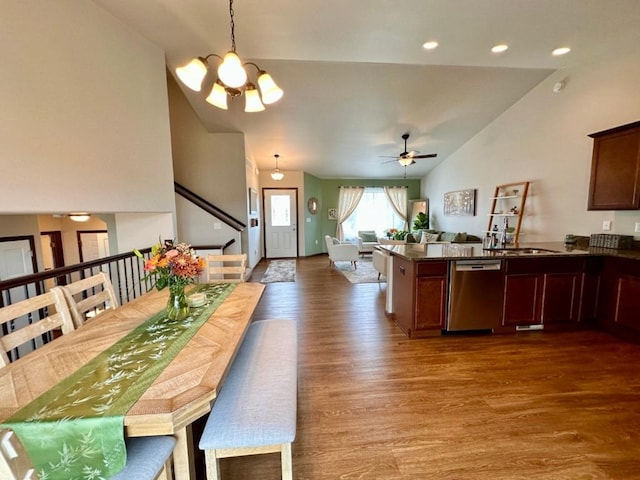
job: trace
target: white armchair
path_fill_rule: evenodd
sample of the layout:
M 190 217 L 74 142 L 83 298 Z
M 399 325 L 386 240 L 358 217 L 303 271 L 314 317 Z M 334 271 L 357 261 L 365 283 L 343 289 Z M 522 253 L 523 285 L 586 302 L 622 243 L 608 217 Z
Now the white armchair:
M 343 242 L 335 243 L 333 238 L 329 235 L 325 235 L 325 240 L 329 257 L 330 265 L 331 265 L 336 261 L 350 261 L 355 269 L 357 269 L 357 261 L 359 257 L 359 253 L 358 246 L 349 242 Z
M 380 244 L 375 231 L 371 230 L 366 231 L 358 231 L 358 237 L 357 237 L 359 252 L 364 256 L 365 253 L 372 253 L 375 247 Z

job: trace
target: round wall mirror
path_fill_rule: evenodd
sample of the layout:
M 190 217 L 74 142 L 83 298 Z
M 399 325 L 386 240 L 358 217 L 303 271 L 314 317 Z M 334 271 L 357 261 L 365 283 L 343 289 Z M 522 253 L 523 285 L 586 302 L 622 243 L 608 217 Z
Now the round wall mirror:
M 318 213 L 319 204 L 318 199 L 314 197 L 310 197 L 307 204 L 307 207 L 310 214 L 314 215 Z

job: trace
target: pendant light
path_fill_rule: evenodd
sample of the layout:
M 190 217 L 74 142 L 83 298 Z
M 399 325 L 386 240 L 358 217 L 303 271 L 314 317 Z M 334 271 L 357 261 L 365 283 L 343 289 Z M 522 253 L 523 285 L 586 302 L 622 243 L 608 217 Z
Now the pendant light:
M 219 108 L 227 110 L 227 96 L 234 98 L 245 94 L 245 112 L 257 112 L 265 110 L 264 105 L 274 104 L 283 96 L 283 92 L 270 75 L 253 62 L 242 62 L 236 51 L 233 0 L 229 0 L 229 6 L 231 37 L 231 50 L 222 57 L 213 53 L 203 57 L 196 57 L 187 64 L 176 69 L 177 77 L 189 88 L 197 92 L 201 91 L 204 79 L 209 74 L 215 73 L 217 77 L 210 92 L 206 98 L 207 102 Z M 253 82 L 248 81 L 247 64 L 256 68 L 258 89 Z M 215 57 L 221 60 L 214 72 L 208 62 L 211 57 Z
M 284 174 L 279 170 L 278 165 L 279 154 L 275 154 L 276 168 L 271 172 L 271 176 L 273 180 L 279 181 L 283 179 L 284 178 Z

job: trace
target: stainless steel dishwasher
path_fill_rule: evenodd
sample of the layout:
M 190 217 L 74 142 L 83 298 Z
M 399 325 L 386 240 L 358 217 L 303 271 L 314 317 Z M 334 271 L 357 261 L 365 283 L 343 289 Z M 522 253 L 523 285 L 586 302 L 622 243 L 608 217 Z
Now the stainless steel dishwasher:
M 501 260 L 492 259 L 490 260 L 467 260 L 451 261 L 450 266 L 449 302 L 448 307 L 447 331 L 489 330 L 501 326 L 503 297 L 504 291 L 504 279 Z

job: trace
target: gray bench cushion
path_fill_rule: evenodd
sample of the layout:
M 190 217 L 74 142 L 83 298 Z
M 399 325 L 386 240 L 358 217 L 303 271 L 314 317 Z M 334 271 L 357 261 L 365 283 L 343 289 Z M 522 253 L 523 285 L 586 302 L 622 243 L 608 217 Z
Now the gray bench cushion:
M 297 342 L 296 321 L 275 319 L 259 321 L 252 323 L 224 382 L 218 397 L 214 402 L 198 447 L 203 450 L 245 447 L 254 447 L 294 442 L 296 431 L 297 384 Z
M 172 453 L 177 440 L 171 436 L 156 436 L 154 437 L 136 437 L 126 438 L 127 462 L 124 468 L 109 480 L 153 480 L 160 471 Z

